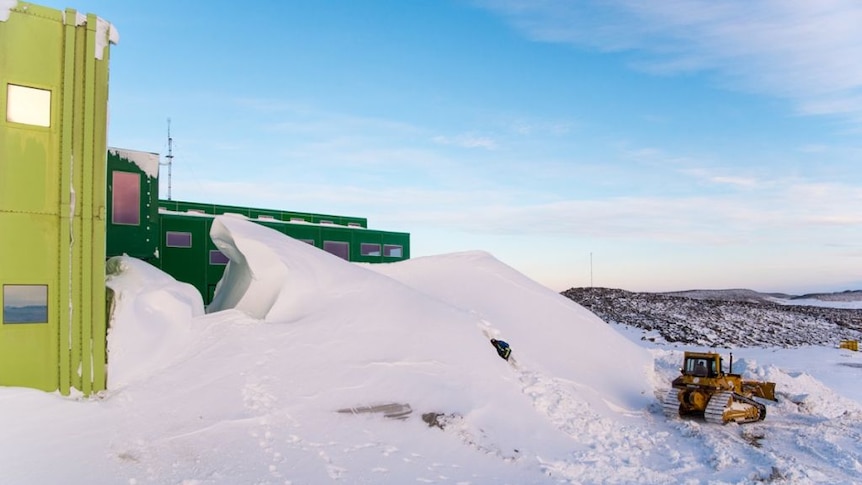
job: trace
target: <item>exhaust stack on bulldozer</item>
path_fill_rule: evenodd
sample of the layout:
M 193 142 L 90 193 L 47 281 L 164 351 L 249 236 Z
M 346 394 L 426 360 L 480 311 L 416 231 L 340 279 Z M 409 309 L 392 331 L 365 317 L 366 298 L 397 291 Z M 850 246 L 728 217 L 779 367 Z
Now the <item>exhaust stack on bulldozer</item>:
M 775 383 L 745 380 L 739 374 L 732 374 L 732 353 L 730 367 L 726 374 L 722 369 L 722 359 L 719 353 L 685 352 L 681 374 L 672 383 L 672 387 L 665 396 L 663 406 L 665 413 L 669 416 L 702 416 L 707 422 L 721 424 L 732 422 L 741 424 L 759 421 L 766 418 L 766 406 L 755 400 L 754 397 L 775 401 Z

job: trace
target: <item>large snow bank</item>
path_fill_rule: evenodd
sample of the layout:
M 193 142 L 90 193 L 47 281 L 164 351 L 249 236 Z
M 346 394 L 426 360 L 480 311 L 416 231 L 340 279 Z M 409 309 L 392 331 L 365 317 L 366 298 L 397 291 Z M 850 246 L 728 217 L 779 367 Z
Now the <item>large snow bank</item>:
M 650 354 L 632 343 L 588 310 L 529 278 L 483 251 L 471 251 L 460 253 L 414 259 L 392 264 L 368 265 L 369 268 L 398 280 L 428 295 L 449 303 L 476 316 L 489 330 L 492 335 L 511 343 L 519 362 L 547 374 L 576 380 L 584 396 L 590 396 L 592 404 L 601 407 L 600 402 L 632 409 L 641 407 L 653 397 L 648 390 L 653 379 L 653 364 Z
M 114 292 L 112 318 L 109 323 L 108 340 L 108 388 L 117 389 L 138 378 L 145 377 L 169 364 L 173 357 L 187 348 L 191 337 L 190 324 L 193 318 L 204 314 L 202 297 L 193 286 L 178 281 L 145 262 L 126 256 L 110 258 L 107 264 L 107 286 Z
M 779 381 L 782 402 L 769 405 L 768 420 L 753 425 L 717 427 L 695 421 L 664 418 L 659 403 L 641 395 L 652 371 L 642 368 L 642 352 L 609 333 L 590 315 L 481 252 L 424 258 L 371 269 L 346 262 L 241 219 L 219 218 L 216 231 L 238 257 L 220 290 L 239 306 L 203 315 L 199 296 L 190 288 L 142 262 L 126 257 L 113 260 L 110 284 L 117 296 L 109 343 L 111 389 L 92 398 L 70 398 L 28 389 L 0 388 L 0 425 L 5 439 L 0 448 L 0 483 L 186 483 L 191 484 L 282 483 L 746 483 L 771 480 L 798 483 L 857 483 L 862 481 L 859 408 L 803 373 L 756 364 L 749 354 L 738 360 L 747 373 Z M 799 351 L 787 360 L 817 376 L 828 370 L 837 389 L 857 382 L 860 354 L 846 351 L 827 367 L 823 355 Z M 663 350 L 655 360 L 662 383 L 650 391 L 663 392 L 678 368 L 682 350 Z M 517 365 L 499 359 L 487 339 L 496 334 L 512 342 Z M 339 413 L 373 408 L 406 410 L 403 420 L 386 419 L 381 413 Z M 782 354 L 767 348 L 757 358 L 780 363 Z M 425 424 L 423 413 L 439 414 L 443 429 Z
M 211 238 L 230 260 L 209 312 L 232 308 L 269 323 L 291 323 L 288 353 L 307 346 L 317 349 L 300 362 L 285 368 L 302 368 L 303 379 L 296 379 L 297 393 L 316 396 L 320 408 L 328 410 L 391 402 L 407 403 L 418 411 L 463 416 L 474 434 L 480 430 L 499 449 L 550 446 L 553 455 L 564 451 L 552 445 L 566 434 L 556 424 L 570 408 L 594 416 L 617 416 L 619 412 L 639 408 L 651 397 L 649 391 L 650 356 L 577 305 L 535 283 L 484 253 L 475 253 L 483 260 L 466 262 L 467 267 L 481 266 L 481 271 L 423 272 L 421 265 L 403 263 L 416 277 L 398 280 L 394 268 L 390 277 L 361 265 L 353 264 L 240 217 L 218 216 L 212 225 Z M 497 357 L 489 341 L 492 336 L 506 339 L 514 346 L 515 369 Z M 459 255 L 426 263 L 431 267 L 455 269 Z M 436 294 L 428 288 L 440 283 L 462 290 L 457 294 Z M 332 382 L 351 383 L 333 388 Z M 502 308 L 492 309 L 496 300 Z

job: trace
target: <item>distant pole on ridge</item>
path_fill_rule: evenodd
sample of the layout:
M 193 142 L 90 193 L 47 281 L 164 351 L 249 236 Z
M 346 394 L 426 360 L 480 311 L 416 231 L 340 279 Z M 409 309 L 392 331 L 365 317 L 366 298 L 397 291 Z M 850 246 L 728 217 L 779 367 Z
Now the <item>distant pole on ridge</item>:
M 593 288 L 593 254 L 594 253 L 590 252 L 590 288 Z

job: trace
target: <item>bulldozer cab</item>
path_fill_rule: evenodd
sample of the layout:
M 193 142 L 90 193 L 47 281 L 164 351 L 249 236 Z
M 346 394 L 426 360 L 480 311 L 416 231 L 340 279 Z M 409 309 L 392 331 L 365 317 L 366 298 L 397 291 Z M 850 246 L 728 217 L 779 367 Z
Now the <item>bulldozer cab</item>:
M 696 353 L 686 352 L 682 372 L 683 374 L 698 377 L 715 377 L 720 375 L 721 371 L 721 359 L 718 354 Z

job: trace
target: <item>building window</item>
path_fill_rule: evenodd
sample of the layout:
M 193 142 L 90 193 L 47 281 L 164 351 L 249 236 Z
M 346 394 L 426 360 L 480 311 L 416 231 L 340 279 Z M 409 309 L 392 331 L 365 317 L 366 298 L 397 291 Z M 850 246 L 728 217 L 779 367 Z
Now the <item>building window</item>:
M 301 241 L 313 246 L 315 246 L 315 241 L 312 239 L 298 239 Z
M 192 248 L 192 234 L 187 232 L 174 232 L 168 231 L 166 234 L 166 247 L 183 248 Z
M 360 248 L 362 256 L 381 256 L 381 248 L 380 244 L 372 243 L 361 243 Z
M 385 257 L 403 257 L 403 247 L 400 245 L 390 245 L 386 244 L 388 245 L 384 245 L 383 253 Z
M 305 222 L 307 221 L 303 218 L 299 217 L 291 217 L 290 220 L 292 222 Z
M 229 258 L 220 251 L 218 250 L 209 250 L 209 265 L 225 265 L 229 262 Z
M 48 285 L 3 285 L 3 324 L 48 323 Z
M 112 177 L 112 223 L 120 225 L 140 225 L 140 207 L 141 201 L 140 174 L 128 172 L 114 171 Z
M 349 243 L 345 242 L 335 241 L 324 241 L 323 245 L 323 249 L 328 252 L 343 259 L 349 260 Z
M 350 227 L 361 227 L 363 226 L 359 223 L 353 222 L 349 222 L 348 225 Z
M 51 91 L 47 90 L 9 84 L 7 88 L 7 104 L 6 121 L 11 122 L 46 127 L 50 127 L 51 113 Z
M 320 219 L 319 224 L 325 224 L 334 225 L 335 223 L 331 220 L 321 220 Z

